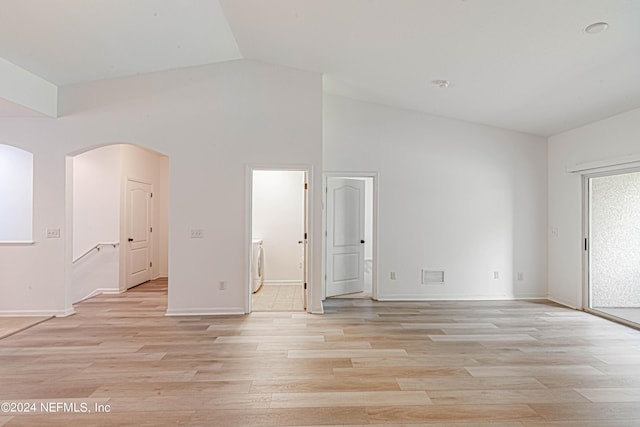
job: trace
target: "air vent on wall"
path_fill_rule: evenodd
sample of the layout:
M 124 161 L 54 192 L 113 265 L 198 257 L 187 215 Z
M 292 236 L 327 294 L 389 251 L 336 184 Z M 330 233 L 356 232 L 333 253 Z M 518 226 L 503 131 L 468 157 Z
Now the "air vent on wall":
M 427 270 L 423 269 L 421 276 L 421 284 L 444 284 L 445 280 L 444 279 L 444 271 Z

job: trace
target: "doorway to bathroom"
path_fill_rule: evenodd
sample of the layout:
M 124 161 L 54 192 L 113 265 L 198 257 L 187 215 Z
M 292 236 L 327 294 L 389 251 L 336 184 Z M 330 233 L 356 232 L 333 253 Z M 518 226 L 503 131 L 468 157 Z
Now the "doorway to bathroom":
M 324 298 L 354 298 L 377 299 L 377 264 L 376 260 L 377 246 L 376 226 L 377 222 L 376 208 L 377 204 L 377 173 L 325 173 L 324 192 L 324 216 L 323 220 L 324 232 Z
M 589 311 L 625 322 L 640 326 L 640 169 L 585 175 L 585 237 L 584 241 L 585 261 L 585 273 L 587 288 L 587 306 Z
M 272 169 L 252 169 L 251 174 L 251 225 L 250 302 L 251 311 L 305 311 L 307 304 L 307 249 L 308 245 L 307 232 L 307 174 L 306 170 Z

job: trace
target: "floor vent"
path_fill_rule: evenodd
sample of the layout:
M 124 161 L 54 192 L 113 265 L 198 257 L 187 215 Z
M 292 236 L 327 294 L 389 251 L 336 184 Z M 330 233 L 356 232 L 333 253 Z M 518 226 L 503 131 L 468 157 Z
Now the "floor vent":
M 444 275 L 444 271 L 424 270 L 423 268 L 421 278 L 421 284 L 444 284 L 445 280 Z

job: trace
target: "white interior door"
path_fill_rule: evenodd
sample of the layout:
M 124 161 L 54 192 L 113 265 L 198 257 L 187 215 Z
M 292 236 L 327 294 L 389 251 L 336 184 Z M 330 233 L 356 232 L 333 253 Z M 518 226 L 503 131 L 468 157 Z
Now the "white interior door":
M 150 254 L 151 250 L 151 185 L 133 180 L 127 180 L 127 201 L 126 221 L 128 240 L 126 245 L 127 255 L 127 289 L 150 280 L 151 278 L 151 258 Z
M 365 184 L 363 180 L 327 177 L 326 218 L 327 235 L 326 240 L 326 268 L 325 293 L 327 297 L 351 293 L 362 292 L 364 288 L 364 242 Z

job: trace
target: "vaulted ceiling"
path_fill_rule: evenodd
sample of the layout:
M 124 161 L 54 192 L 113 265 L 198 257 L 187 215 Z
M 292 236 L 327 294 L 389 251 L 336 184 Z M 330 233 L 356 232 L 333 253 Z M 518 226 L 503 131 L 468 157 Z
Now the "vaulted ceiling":
M 640 106 L 640 0 L 147 0 L 0 0 L 0 116 L 55 115 L 33 103 L 37 87 L 50 94 L 63 85 L 246 58 L 323 73 L 326 92 L 362 100 L 540 135 L 551 135 Z M 608 22 L 608 30 L 594 35 L 584 31 L 588 24 Z M 432 82 L 447 79 L 446 89 Z

